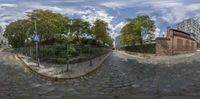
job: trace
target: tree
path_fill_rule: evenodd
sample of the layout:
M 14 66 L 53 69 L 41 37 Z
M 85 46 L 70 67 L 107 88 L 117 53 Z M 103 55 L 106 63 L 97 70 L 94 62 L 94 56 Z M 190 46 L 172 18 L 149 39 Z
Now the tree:
M 81 36 L 85 34 L 91 35 L 91 31 L 90 26 L 92 25 L 88 24 L 90 23 L 81 19 L 72 19 L 72 21 L 71 32 L 77 37 L 74 39 L 77 43 L 81 43 Z
M 105 43 L 110 44 L 108 45 L 112 47 L 112 43 L 113 41 L 111 37 L 109 35 L 107 31 L 108 29 L 108 24 L 102 20 L 98 19 L 94 22 L 94 26 L 92 27 L 92 31 L 95 36 L 96 40 L 99 40 L 104 42 Z
M 19 20 L 14 22 L 13 22 L 7 26 L 5 31 L 4 35 L 8 40 L 9 44 L 10 44 L 15 48 L 21 47 L 25 46 L 25 41 L 28 37 L 27 32 L 28 27 L 32 25 L 30 24 L 33 23 L 28 20 Z
M 51 40 L 55 38 L 55 34 L 61 34 L 68 29 L 67 26 L 68 21 L 69 23 L 69 19 L 68 17 L 64 17 L 63 15 L 56 13 L 53 12 L 48 10 L 33 10 L 33 11 L 28 13 L 27 15 L 28 17 L 32 22 L 35 21 L 37 22 L 37 25 L 38 33 L 42 35 L 44 40 Z
M 144 44 L 143 43 L 143 37 L 148 35 L 148 38 L 146 39 L 151 40 L 154 36 L 155 26 L 155 22 L 152 20 L 151 20 L 149 16 L 137 16 L 137 17 L 132 19 L 128 19 L 128 23 L 122 28 L 121 33 L 121 41 L 120 41 L 122 45 L 129 45 L 127 46 L 134 45 L 136 43 Z
M 64 33 L 64 31 L 66 31 L 70 28 L 67 28 L 67 24 L 69 21 L 69 19 L 60 14 L 51 12 L 52 11 L 46 10 L 35 10 L 31 12 L 30 12 L 27 14 L 28 18 L 26 19 L 18 20 L 9 24 L 6 28 L 4 35 L 8 40 L 11 45 L 15 48 L 19 47 L 23 47 L 26 45 L 25 42 L 25 41 L 33 35 L 35 30 L 34 27 L 34 21 L 38 22 L 37 23 L 37 32 L 42 36 L 42 40 L 45 41 L 46 41 L 54 39 L 59 39 L 54 37 L 58 34 L 59 35 Z
M 47 10 L 33 10 L 32 12 L 28 12 L 27 14 L 27 18 L 25 19 L 18 20 L 9 24 L 6 28 L 4 35 L 8 40 L 12 47 L 16 48 L 21 47 L 30 46 L 34 43 L 32 42 L 28 42 L 34 33 L 35 31 L 35 22 L 37 23 L 36 28 L 37 26 L 37 32 L 42 38 L 42 43 L 39 44 L 52 44 L 57 43 L 61 44 L 67 43 L 80 44 L 84 41 L 82 41 L 82 37 L 84 34 L 88 34 L 85 36 L 95 35 L 97 39 L 102 41 L 107 44 L 112 45 L 112 40 L 108 34 L 107 30 L 109 26 L 105 22 L 101 20 L 97 20 L 94 26 L 91 30 L 91 25 L 87 22 L 81 19 L 69 19 L 69 18 L 57 13 Z M 70 34 L 66 34 L 70 29 Z M 68 23 L 73 23 L 71 24 Z

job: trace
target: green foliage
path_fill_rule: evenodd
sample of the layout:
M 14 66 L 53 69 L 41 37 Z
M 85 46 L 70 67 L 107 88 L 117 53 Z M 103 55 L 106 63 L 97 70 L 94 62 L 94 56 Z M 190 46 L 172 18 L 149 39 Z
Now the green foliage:
M 27 19 L 19 20 L 13 22 L 7 26 L 5 31 L 4 35 L 8 40 L 9 42 L 14 48 L 23 47 L 26 45 L 27 45 L 25 41 L 29 41 L 31 40 L 31 36 L 33 35 L 35 30 L 34 25 L 35 20 L 37 24 L 37 31 L 42 37 L 42 41 L 54 39 L 55 35 L 57 34 L 61 34 L 65 31 L 67 30 L 66 25 L 69 21 L 69 19 L 60 14 L 51 12 L 52 11 L 46 10 L 34 10 L 33 12 L 29 12 L 27 15 L 28 17 Z
M 25 46 L 25 40 L 27 40 L 28 36 L 27 31 L 28 33 L 28 29 L 32 24 L 32 22 L 31 21 L 26 19 L 27 20 L 20 20 L 13 22 L 8 26 L 6 28 L 4 35 L 8 40 L 9 44 L 10 44 L 15 48 L 21 47 Z
M 36 22 L 37 33 L 42 36 L 42 41 L 39 43 L 42 45 L 64 44 L 72 44 L 79 45 L 84 44 L 84 39 L 88 39 L 82 35 L 84 35 L 93 37 L 95 36 L 97 40 L 100 40 L 107 44 L 111 46 L 113 41 L 111 37 L 109 35 L 107 31 L 108 26 L 105 22 L 101 20 L 97 20 L 91 30 L 91 26 L 89 23 L 81 19 L 69 19 L 69 18 L 57 13 L 47 10 L 34 10 L 31 12 L 27 13 L 27 19 L 19 20 L 16 21 L 9 24 L 6 28 L 4 35 L 8 40 L 12 47 L 16 48 L 28 46 L 34 46 L 34 42 L 31 41 L 31 36 L 34 34 L 35 30 L 35 24 Z
M 143 37 L 144 35 L 148 35 L 150 40 L 151 39 L 153 38 L 153 34 L 155 30 L 155 24 L 153 20 L 151 20 L 149 16 L 137 16 L 137 17 L 132 19 L 128 19 L 128 23 L 122 28 L 121 33 L 121 39 L 120 41 L 122 45 L 130 46 L 136 44 L 134 43 L 138 43 L 143 44 Z M 144 31 L 148 31 L 144 33 L 143 33 Z
M 96 38 L 96 40 L 99 40 L 105 42 L 103 43 L 107 43 L 111 48 L 113 45 L 112 46 L 113 40 L 109 35 L 107 31 L 108 29 L 108 24 L 105 22 L 99 19 L 98 19 L 94 22 L 94 26 L 92 27 L 92 31 Z
M 72 21 L 72 25 L 70 29 L 71 29 L 71 34 L 72 32 L 71 37 L 74 39 L 70 41 L 73 41 L 74 44 L 78 44 L 82 43 L 82 38 L 80 37 L 84 34 L 86 34 L 91 35 L 91 31 L 90 26 L 92 25 L 88 24 L 90 23 L 81 19 L 73 19 Z
M 69 20 L 68 18 L 63 16 L 63 15 L 56 13 L 51 12 L 53 11 L 45 10 L 34 10 L 33 12 L 29 12 L 27 16 L 28 16 L 31 21 L 34 22 L 36 19 L 37 25 L 37 30 L 39 35 L 40 33 L 43 37 L 43 40 L 50 40 L 54 38 L 55 36 L 55 34 L 60 34 L 65 33 L 63 32 L 67 30 L 66 26 L 67 28 L 67 22 L 68 24 Z M 34 30 L 30 31 L 33 33 Z
M 121 48 L 122 50 L 131 51 L 129 52 L 134 52 L 147 53 L 153 53 L 151 54 L 155 53 L 155 44 L 146 44 L 142 45 L 130 46 L 129 46 Z

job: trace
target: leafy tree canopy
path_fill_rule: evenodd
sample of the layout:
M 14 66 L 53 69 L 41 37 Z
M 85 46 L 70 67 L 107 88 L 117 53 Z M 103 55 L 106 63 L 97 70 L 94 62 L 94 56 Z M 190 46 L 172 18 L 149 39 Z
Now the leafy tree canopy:
M 151 20 L 149 16 L 138 16 L 135 18 L 131 19 L 127 19 L 128 23 L 122 28 L 121 33 L 121 41 L 120 41 L 122 45 L 134 45 L 135 43 L 139 43 L 143 44 L 143 37 L 146 35 L 148 35 L 149 38 L 147 39 L 151 40 L 154 36 L 155 26 L 155 22 L 152 20 Z
M 99 40 L 105 42 L 103 43 L 107 43 L 110 47 L 112 47 L 113 39 L 110 37 L 108 31 L 107 33 L 108 28 L 108 24 L 102 20 L 98 19 L 94 22 L 94 26 L 92 27 L 92 31 L 95 36 L 96 40 Z
M 15 48 L 22 47 L 33 44 L 33 42 L 31 42 L 31 36 L 34 34 L 35 30 L 35 24 L 36 22 L 37 33 L 42 36 L 42 41 L 44 44 L 55 43 L 69 43 L 78 44 L 82 43 L 82 37 L 80 37 L 84 34 L 90 35 L 94 35 L 97 39 L 102 41 L 107 44 L 112 45 L 112 40 L 109 35 L 107 31 L 108 27 L 107 23 L 101 20 L 99 20 L 95 21 L 94 25 L 91 29 L 91 25 L 88 22 L 78 18 L 76 19 L 69 19 L 69 18 L 58 13 L 55 13 L 51 11 L 47 10 L 33 10 L 32 12 L 28 12 L 27 14 L 27 18 L 25 19 L 18 20 L 9 24 L 6 28 L 4 35 L 8 40 L 11 45 Z M 65 42 L 68 41 L 70 42 Z

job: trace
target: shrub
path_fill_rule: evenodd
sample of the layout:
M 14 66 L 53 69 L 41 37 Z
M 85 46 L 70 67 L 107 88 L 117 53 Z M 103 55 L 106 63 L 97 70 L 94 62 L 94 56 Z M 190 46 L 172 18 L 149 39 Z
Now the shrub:
M 121 48 L 123 50 L 134 52 L 147 53 L 155 53 L 155 44 L 147 44 L 143 45 L 139 45 L 133 46 L 129 46 Z

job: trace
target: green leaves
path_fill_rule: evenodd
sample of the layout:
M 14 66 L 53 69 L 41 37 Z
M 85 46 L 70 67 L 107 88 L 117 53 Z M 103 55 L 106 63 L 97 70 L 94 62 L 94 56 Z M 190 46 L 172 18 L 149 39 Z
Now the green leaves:
M 19 20 L 14 22 L 13 22 L 8 26 L 7 27 L 4 34 L 5 37 L 8 38 L 8 42 L 14 47 L 16 48 L 17 47 L 21 47 L 25 45 L 25 41 L 28 37 L 27 33 L 28 31 L 28 29 L 29 31 L 31 27 L 30 27 L 32 23 L 28 20 Z
M 120 41 L 122 45 L 131 46 L 133 44 L 138 43 L 143 44 L 143 37 L 147 35 L 148 35 L 149 39 L 151 40 L 154 36 L 153 34 L 155 30 L 155 24 L 153 20 L 151 20 L 149 16 L 138 16 L 135 18 L 131 19 L 127 19 L 128 23 L 122 28 L 121 33 L 121 41 Z
M 99 19 L 98 19 L 94 22 L 94 26 L 92 27 L 92 31 L 95 36 L 96 36 L 96 40 L 99 40 L 105 43 L 107 43 L 111 48 L 112 46 L 113 39 L 109 36 L 109 35 L 107 31 L 108 29 L 108 24 L 105 22 Z
M 28 15 L 27 15 L 31 21 L 32 21 L 36 20 L 37 22 L 38 33 L 39 33 L 44 36 L 43 40 L 50 40 L 54 38 L 54 34 L 61 34 L 66 30 L 67 30 L 66 25 L 69 21 L 68 18 L 63 16 L 63 15 L 56 13 L 54 13 L 48 10 L 35 10 L 32 12 L 28 13 Z
M 66 43 L 79 44 L 83 43 L 83 38 L 80 36 L 85 35 L 93 37 L 94 34 L 98 40 L 102 40 L 105 43 L 112 45 L 112 40 L 108 34 L 107 30 L 108 26 L 105 22 L 101 20 L 97 20 L 94 24 L 95 24 L 91 30 L 91 25 L 90 23 L 78 18 L 76 19 L 69 19 L 69 18 L 57 13 L 47 10 L 34 10 L 31 12 L 27 13 L 27 19 L 18 20 L 9 24 L 6 28 L 4 35 L 8 40 L 11 45 L 15 48 L 34 45 L 32 44 L 34 43 L 30 41 L 31 36 L 33 35 L 35 30 L 34 25 L 35 27 L 35 20 L 37 24 L 36 26 L 37 28 L 37 32 L 42 38 L 42 44 L 47 44 Z

